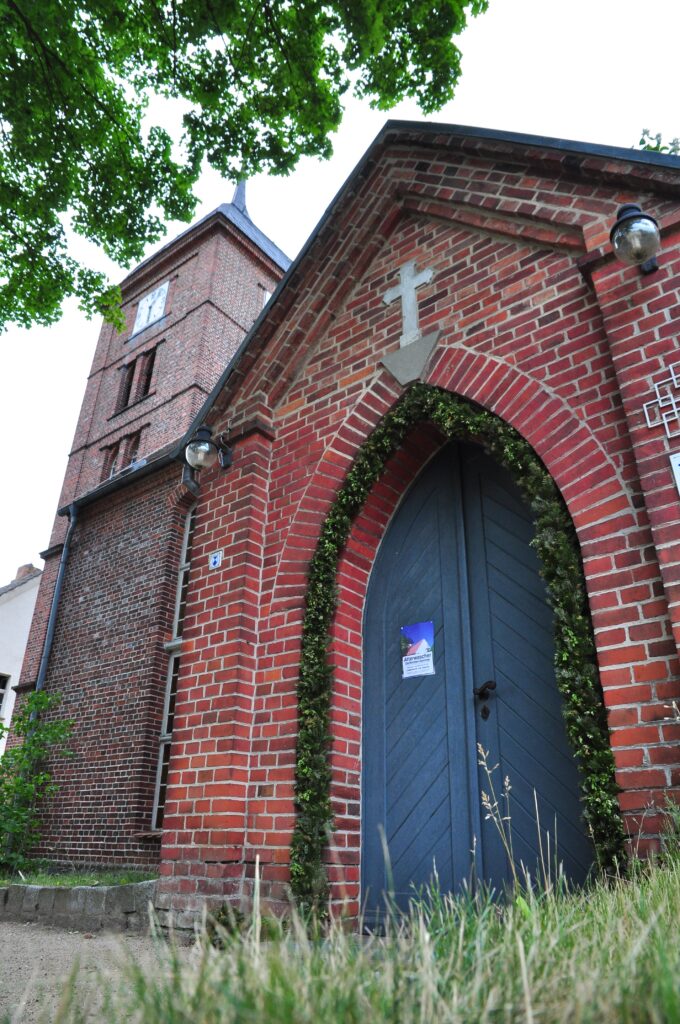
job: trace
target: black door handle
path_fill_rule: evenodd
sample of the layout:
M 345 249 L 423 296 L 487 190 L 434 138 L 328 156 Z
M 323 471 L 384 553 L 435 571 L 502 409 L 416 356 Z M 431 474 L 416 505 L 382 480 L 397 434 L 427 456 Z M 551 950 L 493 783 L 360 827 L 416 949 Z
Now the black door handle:
M 472 689 L 474 694 L 480 701 L 485 701 L 489 699 L 490 692 L 496 689 L 497 684 L 495 680 L 490 680 L 483 683 L 480 687 Z

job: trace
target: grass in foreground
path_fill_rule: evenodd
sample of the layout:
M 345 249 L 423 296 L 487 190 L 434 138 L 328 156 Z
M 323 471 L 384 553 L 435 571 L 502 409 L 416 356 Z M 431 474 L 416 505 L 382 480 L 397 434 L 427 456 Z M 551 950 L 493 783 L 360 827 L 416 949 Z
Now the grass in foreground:
M 662 867 L 640 869 L 630 878 L 575 893 L 522 894 L 502 907 L 491 901 L 436 896 L 413 907 L 411 915 L 382 938 L 361 939 L 335 926 L 323 941 L 311 941 L 298 921 L 276 939 L 262 940 L 262 922 L 256 914 L 245 934 L 222 934 L 224 949 L 215 949 L 203 936 L 190 960 L 159 942 L 157 969 L 148 973 L 131 963 L 125 991 L 108 994 L 102 1021 L 153 1024 L 397 1024 L 471 1024 L 527 1022 L 531 1024 L 620 1024 L 672 1024 L 680 1019 L 680 859 Z M 56 1021 L 79 1022 L 76 980 Z
M 9 875 L 0 875 L 0 887 L 12 884 L 26 884 L 44 886 L 74 887 L 79 886 L 116 885 L 155 879 L 158 872 L 149 872 L 130 870 L 124 870 L 69 872 L 50 872 L 46 870 L 32 870 Z

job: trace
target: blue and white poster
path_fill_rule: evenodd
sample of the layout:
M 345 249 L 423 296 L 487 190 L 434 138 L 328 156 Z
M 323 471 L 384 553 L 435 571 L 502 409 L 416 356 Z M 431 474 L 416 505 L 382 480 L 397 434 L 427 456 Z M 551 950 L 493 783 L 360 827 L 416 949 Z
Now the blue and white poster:
M 433 657 L 434 653 L 434 626 L 432 621 L 426 621 L 400 627 L 400 640 L 402 660 L 402 678 L 435 674 Z

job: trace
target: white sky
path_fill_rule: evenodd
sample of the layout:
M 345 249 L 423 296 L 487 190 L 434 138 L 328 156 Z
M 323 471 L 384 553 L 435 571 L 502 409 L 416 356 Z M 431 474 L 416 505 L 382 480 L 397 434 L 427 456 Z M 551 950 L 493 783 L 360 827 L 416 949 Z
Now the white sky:
M 463 74 L 456 98 L 431 120 L 627 147 L 637 144 L 642 128 L 661 131 L 667 141 L 680 133 L 680 109 L 678 83 L 680 0 L 490 0 L 490 11 L 473 21 L 459 43 L 463 56 Z M 62 322 L 50 328 L 12 329 L 0 336 L 0 471 L 3 481 L 0 514 L 0 587 L 11 580 L 20 563 L 42 564 L 37 553 L 47 546 L 68 455 L 100 324 L 88 321 L 68 303 Z M 402 104 L 386 115 L 350 101 L 329 162 L 306 159 L 288 179 L 259 177 L 248 183 L 247 202 L 251 217 L 290 257 L 295 256 L 333 197 L 388 117 L 423 120 L 415 104 Z M 201 217 L 232 196 L 233 186 L 210 172 L 199 181 L 200 207 L 196 215 Z M 98 265 L 119 281 L 126 272 L 97 256 Z M 186 226 L 170 225 L 168 240 Z

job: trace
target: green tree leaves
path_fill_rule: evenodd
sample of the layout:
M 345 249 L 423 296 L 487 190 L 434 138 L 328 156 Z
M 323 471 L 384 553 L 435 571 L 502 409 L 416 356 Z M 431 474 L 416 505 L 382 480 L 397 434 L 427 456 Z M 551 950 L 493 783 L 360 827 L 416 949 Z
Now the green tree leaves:
M 640 148 L 650 152 L 664 153 L 672 155 L 676 155 L 680 154 L 680 139 L 674 138 L 667 144 L 663 139 L 660 133 L 653 134 L 648 128 L 642 130 L 641 137 L 638 144 Z
M 190 219 L 197 203 L 192 190 L 205 160 L 232 180 L 263 171 L 287 174 L 302 155 L 330 156 L 329 134 L 340 125 L 343 94 L 350 88 L 384 110 L 406 96 L 417 100 L 424 111 L 432 111 L 452 97 L 460 72 L 460 53 L 452 39 L 465 28 L 466 14 L 483 11 L 488 0 L 443 0 L 434 7 L 423 0 L 374 0 L 316 3 L 311 0 L 228 0 L 217 5 L 210 0 L 130 0 L 0 0 L 0 325 L 55 322 L 63 297 L 77 294 L 86 310 L 112 316 L 112 295 L 101 275 L 79 265 L 67 252 L 64 219 L 68 212 L 75 231 L 100 245 L 109 258 L 126 265 L 141 258 L 146 246 L 162 237 L 164 219 Z M 183 100 L 183 137 L 178 151 L 165 129 L 144 122 L 150 96 Z
M 25 865 L 27 856 L 40 834 L 38 808 L 38 801 L 53 794 L 57 788 L 46 765 L 47 755 L 64 754 L 72 722 L 43 717 L 59 703 L 59 697 L 42 692 L 30 694 L 20 711 L 14 717 L 12 731 L 19 743 L 6 749 L 0 760 L 0 860 L 1 865 L 15 871 Z M 0 736 L 10 730 L 0 723 Z

